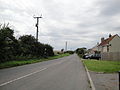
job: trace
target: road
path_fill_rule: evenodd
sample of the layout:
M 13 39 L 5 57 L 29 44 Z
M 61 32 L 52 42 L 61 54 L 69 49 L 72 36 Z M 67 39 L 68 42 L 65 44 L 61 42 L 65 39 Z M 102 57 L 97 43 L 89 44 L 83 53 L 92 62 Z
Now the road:
M 0 70 L 0 90 L 91 90 L 90 85 L 89 86 L 87 75 L 85 70 L 79 58 L 76 54 L 73 55 L 61 58 L 54 60 L 47 61 L 38 63 L 21 66 L 5 69 Z

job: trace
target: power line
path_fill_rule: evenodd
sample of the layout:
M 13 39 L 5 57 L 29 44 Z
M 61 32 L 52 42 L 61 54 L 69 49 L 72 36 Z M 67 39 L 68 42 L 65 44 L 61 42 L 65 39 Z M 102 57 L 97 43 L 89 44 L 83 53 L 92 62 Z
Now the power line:
M 37 19 L 37 22 L 35 26 L 37 27 L 36 36 L 36 40 L 38 43 L 38 30 L 39 18 L 42 18 L 42 14 L 40 17 L 36 17 L 34 16 L 35 19 Z

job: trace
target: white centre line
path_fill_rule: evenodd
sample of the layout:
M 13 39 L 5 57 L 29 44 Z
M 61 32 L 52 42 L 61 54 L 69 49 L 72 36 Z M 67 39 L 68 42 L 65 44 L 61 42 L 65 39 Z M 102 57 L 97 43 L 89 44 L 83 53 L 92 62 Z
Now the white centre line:
M 28 74 L 15 79 L 9 81 L 4 83 L 0 84 L 0 86 L 3 86 L 13 82 L 21 79 L 29 76 L 42 71 L 48 68 L 44 68 L 39 70 Z

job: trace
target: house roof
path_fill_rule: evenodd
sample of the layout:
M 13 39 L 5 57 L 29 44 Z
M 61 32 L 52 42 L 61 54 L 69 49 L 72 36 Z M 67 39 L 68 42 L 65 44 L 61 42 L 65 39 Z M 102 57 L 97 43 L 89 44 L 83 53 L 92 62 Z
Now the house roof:
M 118 36 L 116 35 L 118 34 L 114 35 L 108 38 L 101 42 L 98 46 L 103 46 L 107 44 L 109 44 L 110 41 L 116 36 Z

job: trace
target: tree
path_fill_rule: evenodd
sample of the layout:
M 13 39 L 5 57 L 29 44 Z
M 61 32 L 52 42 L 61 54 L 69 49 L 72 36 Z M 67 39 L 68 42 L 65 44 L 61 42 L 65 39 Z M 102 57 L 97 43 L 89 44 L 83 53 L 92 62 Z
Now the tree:
M 4 25 L 0 27 L 0 61 L 2 62 L 6 61 L 11 60 L 15 57 L 14 56 L 18 54 L 18 49 L 16 49 L 20 46 L 19 45 L 17 41 L 13 35 L 14 33 L 15 32 L 6 25 Z
M 64 49 L 61 49 L 61 53 L 65 52 L 64 51 Z
M 82 57 L 86 52 L 86 48 L 84 47 L 82 48 L 78 48 L 76 49 L 76 53 Z
M 74 51 L 70 50 L 67 51 L 63 53 L 75 54 L 74 53 Z
M 37 40 L 33 37 L 35 36 L 30 35 L 25 35 L 21 36 L 18 40 L 19 40 L 19 44 L 20 44 L 22 50 L 22 54 L 23 56 L 32 55 L 33 54 L 34 55 L 36 51 L 35 47 L 36 49 L 36 43 L 35 45 L 36 41 Z
M 16 60 L 18 55 L 19 56 L 21 57 L 19 58 L 24 57 L 22 58 L 26 57 L 26 58 L 30 56 L 31 59 L 33 56 L 36 57 L 44 57 L 45 55 L 48 56 L 52 56 L 54 55 L 53 48 L 53 47 L 47 44 L 43 44 L 39 42 L 36 42 L 36 40 L 34 36 L 30 35 L 25 35 L 21 36 L 18 40 L 14 37 L 14 30 L 8 27 L 10 26 L 7 25 L 0 25 L 0 62 L 3 62 L 11 60 Z
M 53 47 L 47 44 L 45 44 L 45 54 L 48 56 L 53 56 L 53 54 L 54 56 Z
M 34 36 L 30 35 L 23 35 L 25 36 L 21 36 L 19 39 L 20 45 L 22 49 L 22 54 L 25 56 L 31 55 L 32 56 L 42 57 L 46 55 L 47 56 L 53 56 L 54 55 L 53 50 L 53 49 L 50 45 L 46 44 L 43 44 L 39 42 L 36 42 L 36 38 L 35 40 Z

